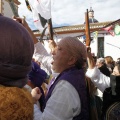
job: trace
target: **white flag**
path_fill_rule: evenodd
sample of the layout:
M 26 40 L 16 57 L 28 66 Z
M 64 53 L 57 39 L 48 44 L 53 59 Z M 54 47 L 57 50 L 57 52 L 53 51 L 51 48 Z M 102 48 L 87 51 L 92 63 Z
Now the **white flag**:
M 38 14 L 35 9 L 32 10 L 33 16 L 34 24 L 39 31 L 42 32 L 44 28 L 42 27 L 41 22 L 39 18 Z M 47 26 L 47 25 L 48 24 L 44 25 Z
M 51 0 L 34 0 L 34 4 L 33 5 L 34 9 L 36 9 L 36 10 L 42 17 L 46 19 L 50 19 L 51 17 Z
M 32 10 L 32 14 L 33 14 L 33 21 L 34 21 L 34 25 L 35 25 L 35 27 L 42 33 L 42 31 L 44 30 L 44 28 L 46 28 L 48 26 L 47 21 L 46 22 L 44 20 L 47 20 L 43 18 L 41 18 L 41 14 L 38 13 L 37 9 L 35 8 L 35 6 L 34 7 L 32 3 L 33 3 L 33 1 L 32 0 L 29 0 L 29 3 Z M 48 30 L 45 31 L 45 34 L 48 34 Z M 34 3 L 36 0 L 34 0 Z M 45 22 L 43 23 L 43 21 Z M 41 20 L 42 19 L 42 20 Z M 44 19 L 44 20 L 43 20 Z

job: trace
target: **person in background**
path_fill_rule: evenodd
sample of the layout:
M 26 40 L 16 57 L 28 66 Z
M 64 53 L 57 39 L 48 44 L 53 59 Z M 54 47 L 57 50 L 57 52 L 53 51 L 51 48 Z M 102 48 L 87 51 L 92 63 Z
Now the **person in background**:
M 104 58 L 98 58 L 96 64 L 96 65 L 101 72 L 105 75 L 109 77 L 110 76 L 110 72 L 106 65 L 105 60 Z
M 119 62 L 120 61 L 120 57 L 119 59 L 118 57 L 116 62 Z
M 85 73 L 83 68 L 86 62 L 86 48 L 83 44 L 83 43 L 78 40 L 77 38 L 71 37 L 64 37 L 58 44 L 57 42 L 57 47 L 52 51 L 53 59 L 52 64 L 52 68 L 56 73 L 60 73 L 53 81 L 48 91 L 46 98 L 46 105 L 43 113 L 40 112 L 37 106 L 38 105 L 34 105 L 35 111 L 35 120 L 89 120 L 88 100 L 87 96 L 87 92 L 85 78 Z M 37 94 L 40 92 L 38 88 L 34 88 L 32 91 L 32 96 L 35 98 L 40 96 L 40 94 Z
M 28 76 L 28 83 L 27 83 L 32 89 L 36 87 L 40 87 L 39 88 L 42 94 L 40 99 L 39 100 L 39 106 L 41 111 L 43 112 L 43 110 L 45 103 L 45 95 L 43 90 L 41 86 L 42 86 L 42 85 L 45 81 L 46 80 L 48 75 L 47 74 L 44 70 L 42 70 L 38 64 L 36 62 L 32 61 L 32 69 L 29 73 Z
M 115 62 L 114 61 L 112 57 L 110 56 L 106 56 L 105 58 L 105 62 L 107 66 L 107 67 L 109 70 L 111 74 L 113 71 Z
M 87 47 L 87 52 L 88 50 L 87 54 L 88 58 L 87 56 L 88 64 L 88 71 L 86 72 L 86 76 L 90 78 L 91 80 L 95 85 L 96 86 L 103 92 L 103 99 L 102 116 L 102 120 L 113 120 L 120 119 L 120 91 L 119 93 L 120 89 L 120 62 L 116 63 L 112 73 L 110 76 L 111 77 L 108 77 L 102 73 L 100 71 L 95 65 L 94 61 L 92 57 L 90 47 Z
M 9 18 L 5 17 L 0 14 L 0 119 L 3 120 L 33 120 L 33 100 L 31 94 L 24 87 L 26 84 L 28 79 L 27 78 L 27 74 L 30 72 L 31 68 L 31 62 L 34 50 L 34 46 L 33 41 L 27 30 L 20 24 Z
M 95 56 L 95 53 L 91 53 L 95 63 L 97 62 L 97 56 Z

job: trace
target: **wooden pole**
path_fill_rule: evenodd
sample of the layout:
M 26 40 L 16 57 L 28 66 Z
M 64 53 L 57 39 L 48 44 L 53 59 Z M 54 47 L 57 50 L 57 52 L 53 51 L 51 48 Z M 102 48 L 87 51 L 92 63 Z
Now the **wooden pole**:
M 88 8 L 85 14 L 85 28 L 86 40 L 86 46 L 90 46 L 90 40 L 91 42 L 90 37 L 90 32 L 89 21 L 88 12 Z
M 51 17 L 48 21 L 48 26 L 50 37 L 50 38 L 48 39 L 53 40 L 53 33 L 52 22 Z

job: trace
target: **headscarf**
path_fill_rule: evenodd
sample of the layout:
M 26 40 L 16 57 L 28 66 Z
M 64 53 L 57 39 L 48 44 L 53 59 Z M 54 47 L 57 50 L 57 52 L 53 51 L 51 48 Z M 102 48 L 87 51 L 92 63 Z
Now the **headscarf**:
M 29 72 L 28 77 L 30 81 L 35 85 L 33 86 L 40 87 L 47 77 L 47 73 L 43 70 L 42 70 L 38 64 L 36 62 L 32 61 L 32 70 Z
M 39 87 L 40 90 L 42 94 L 41 98 L 39 100 L 40 105 L 41 109 L 42 112 L 44 110 L 45 102 L 45 97 L 44 92 L 41 86 L 43 82 L 45 82 L 46 77 L 47 79 L 47 73 L 43 70 L 42 70 L 38 64 L 36 62 L 32 61 L 32 69 L 28 75 L 29 80 L 30 80 L 35 87 Z
M 66 50 L 72 55 L 70 56 L 75 56 L 77 58 L 76 67 L 79 69 L 83 68 L 83 66 L 84 66 L 86 62 L 87 56 L 86 46 L 78 39 L 74 37 L 66 37 L 61 40 L 64 41 L 64 45 L 66 46 Z
M 5 17 L 0 14 L 0 84 L 6 86 L 23 87 L 27 82 L 27 75 L 31 69 L 31 61 L 34 50 L 34 45 L 31 37 L 26 29 L 19 23 L 9 18 Z

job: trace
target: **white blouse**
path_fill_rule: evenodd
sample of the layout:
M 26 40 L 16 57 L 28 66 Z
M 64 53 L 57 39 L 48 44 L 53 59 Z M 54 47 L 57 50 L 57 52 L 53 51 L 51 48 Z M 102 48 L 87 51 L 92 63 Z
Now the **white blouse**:
M 52 58 L 52 56 L 50 55 L 42 44 L 42 43 L 39 42 L 35 44 L 34 47 L 34 53 L 33 57 L 36 61 L 40 62 L 41 66 L 42 69 L 46 71 L 45 72 L 49 75 L 52 74 L 51 64 Z
M 99 87 L 97 88 L 100 89 L 103 93 L 105 89 L 109 87 L 110 87 L 110 77 L 107 76 L 101 73 L 99 69 L 96 67 L 93 69 L 88 69 L 86 73 L 86 76 L 90 78 L 91 78 L 91 80 L 95 85 L 95 86 Z
M 47 102 L 45 109 L 43 113 L 41 113 L 38 107 L 36 106 L 38 105 L 34 105 L 34 120 L 73 120 L 73 117 L 77 115 L 81 112 L 81 105 L 79 96 L 75 88 L 68 82 L 64 80 L 60 80 L 62 81 L 59 81 L 57 85 L 55 87 L 53 91 L 51 96 Z

